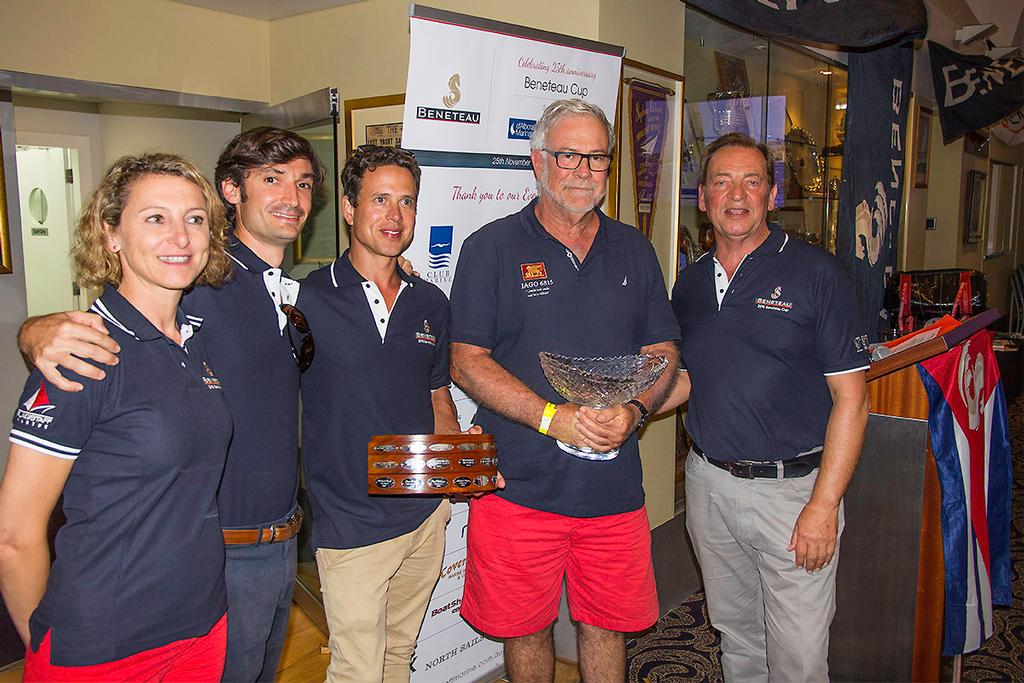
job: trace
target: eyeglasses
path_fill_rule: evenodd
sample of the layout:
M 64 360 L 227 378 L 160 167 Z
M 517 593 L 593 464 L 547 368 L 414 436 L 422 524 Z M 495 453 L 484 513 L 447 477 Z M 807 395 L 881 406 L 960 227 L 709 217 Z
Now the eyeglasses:
M 302 312 L 294 306 L 289 304 L 281 304 L 280 309 L 287 317 L 292 326 L 303 335 L 298 350 L 296 350 L 292 334 L 289 327 L 289 339 L 300 373 L 306 371 L 312 363 L 315 353 L 315 347 L 313 337 L 307 320 Z
M 613 157 L 609 154 L 587 154 L 575 152 L 557 151 L 547 149 L 543 149 L 543 151 L 555 158 L 557 167 L 567 170 L 574 170 L 578 168 L 585 157 L 591 172 L 603 172 L 609 170 Z

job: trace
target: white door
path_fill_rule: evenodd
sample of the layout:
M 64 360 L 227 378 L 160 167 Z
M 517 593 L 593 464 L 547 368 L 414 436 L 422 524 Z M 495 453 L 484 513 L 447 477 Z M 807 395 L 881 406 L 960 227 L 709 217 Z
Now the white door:
M 73 179 L 72 150 L 60 147 L 44 147 L 17 145 L 16 150 L 28 313 L 31 316 L 80 308 L 79 291 L 74 284 L 69 255 L 73 230 L 75 209 L 69 185 Z

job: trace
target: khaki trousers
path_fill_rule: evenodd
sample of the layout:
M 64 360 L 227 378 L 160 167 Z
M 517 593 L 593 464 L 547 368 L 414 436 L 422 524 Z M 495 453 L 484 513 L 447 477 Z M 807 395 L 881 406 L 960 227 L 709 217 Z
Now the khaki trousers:
M 450 505 L 446 498 L 416 530 L 395 538 L 368 546 L 350 549 L 318 548 L 316 557 L 328 624 L 331 658 L 326 680 L 330 683 L 406 683 L 410 676 L 410 662 L 432 590 L 438 580 L 445 547 L 445 528 L 450 517 Z
M 794 566 L 795 553 L 787 549 L 796 520 L 810 496 L 818 471 L 803 477 L 786 479 L 741 479 L 705 461 L 691 450 L 686 461 L 686 523 L 701 570 L 711 623 L 721 632 L 722 666 L 726 683 L 828 681 L 829 628 L 835 612 L 835 573 L 839 558 L 838 541 L 835 556 L 826 568 L 813 574 Z M 844 520 L 842 504 L 839 513 L 839 535 L 843 531 Z

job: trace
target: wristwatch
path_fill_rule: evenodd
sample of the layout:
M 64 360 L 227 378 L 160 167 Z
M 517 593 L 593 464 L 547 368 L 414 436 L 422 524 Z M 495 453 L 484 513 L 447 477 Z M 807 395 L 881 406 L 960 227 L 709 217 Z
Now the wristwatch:
M 649 410 L 638 400 L 634 398 L 626 402 L 625 405 L 632 405 L 636 407 L 639 413 L 640 417 L 639 421 L 635 427 L 634 432 L 640 430 L 646 423 L 649 417 Z

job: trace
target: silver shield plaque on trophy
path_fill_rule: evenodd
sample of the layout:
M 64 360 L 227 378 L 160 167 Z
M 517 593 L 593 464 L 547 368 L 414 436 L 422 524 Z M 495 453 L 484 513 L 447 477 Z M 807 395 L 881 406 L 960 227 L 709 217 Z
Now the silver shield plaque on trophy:
M 653 385 L 668 365 L 666 357 L 650 354 L 642 354 L 608 357 L 576 358 L 544 352 L 539 352 L 540 364 L 549 383 L 562 396 L 570 402 L 599 409 L 606 408 L 623 403 L 641 394 Z M 603 453 L 586 447 L 578 447 L 558 441 L 559 448 L 574 456 L 590 460 L 609 460 L 618 456 L 618 448 Z

